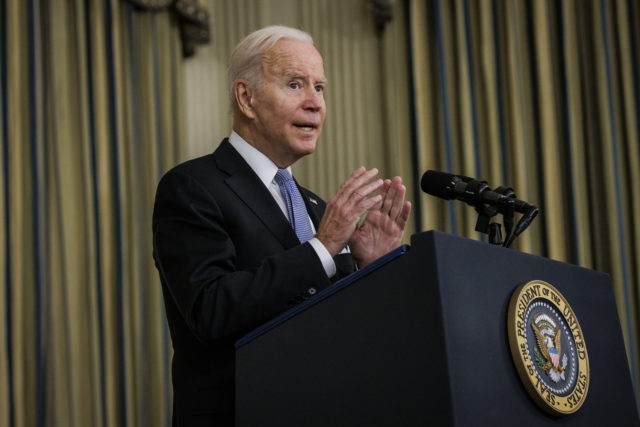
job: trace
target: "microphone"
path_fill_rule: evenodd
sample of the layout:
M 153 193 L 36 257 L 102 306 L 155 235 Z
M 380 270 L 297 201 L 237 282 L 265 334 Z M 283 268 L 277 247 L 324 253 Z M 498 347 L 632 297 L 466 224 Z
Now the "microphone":
M 500 186 L 495 189 L 494 191 L 505 196 L 512 198 L 513 202 L 514 211 L 523 214 L 536 216 L 538 212 L 538 208 L 523 201 L 516 198 L 515 192 L 512 188 Z
M 492 216 L 499 212 L 504 215 L 508 236 L 503 245 L 508 247 L 513 241 L 518 236 L 528 227 L 539 212 L 538 208 L 524 201 L 517 199 L 514 190 L 508 187 L 498 187 L 495 191 L 490 188 L 487 182 L 460 175 L 455 175 L 437 171 L 429 170 L 423 174 L 421 181 L 421 188 L 426 193 L 447 200 L 457 199 L 475 207 L 480 214 L 481 218 L 487 219 L 487 216 Z M 513 230 L 512 228 L 513 212 L 521 213 L 522 217 Z M 488 224 L 482 223 L 483 226 L 476 225 L 476 231 L 483 231 Z M 493 208 L 486 207 L 491 205 Z
M 426 193 L 447 200 L 457 199 L 465 202 L 470 205 L 475 206 L 482 204 L 497 206 L 513 207 L 515 211 L 519 212 L 526 207 L 526 203 L 491 190 L 486 181 L 479 181 L 469 177 L 456 175 L 431 170 L 427 170 L 423 175 L 421 181 L 421 188 Z

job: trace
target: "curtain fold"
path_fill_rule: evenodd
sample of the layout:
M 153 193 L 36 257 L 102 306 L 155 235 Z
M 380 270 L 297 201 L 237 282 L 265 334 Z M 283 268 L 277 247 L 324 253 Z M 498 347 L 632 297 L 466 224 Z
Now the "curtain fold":
M 606 272 L 611 275 L 632 377 L 637 391 L 639 381 L 640 362 L 638 353 L 640 288 L 640 233 L 635 220 L 640 199 L 639 109 L 640 71 L 638 18 L 640 11 L 637 2 L 622 0 L 511 1 L 505 0 L 466 1 L 406 1 L 411 18 L 409 26 L 415 93 L 414 107 L 418 115 L 417 140 L 420 152 L 419 170 L 434 169 L 485 179 L 495 186 L 510 184 L 521 198 L 541 207 L 541 215 L 514 244 L 520 250 Z M 477 239 L 472 226 L 474 211 L 466 206 L 454 206 L 426 198 L 421 219 L 422 229 L 436 228 Z
M 184 132 L 181 93 L 183 51 L 176 17 L 168 11 L 146 12 L 118 0 L 57 2 L 12 0 L 0 5 L 1 159 L 2 258 L 0 268 L 3 279 L 0 295 L 0 424 L 22 426 L 49 425 L 81 426 L 162 425 L 170 424 L 170 348 L 159 281 L 151 260 L 151 212 L 156 183 L 166 168 L 183 159 Z

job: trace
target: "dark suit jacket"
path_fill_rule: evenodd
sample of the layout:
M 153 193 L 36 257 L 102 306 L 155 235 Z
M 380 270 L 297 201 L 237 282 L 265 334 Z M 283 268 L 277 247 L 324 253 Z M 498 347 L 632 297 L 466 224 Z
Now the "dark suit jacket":
M 225 138 L 213 154 L 185 162 L 165 174 L 158 185 L 153 216 L 154 259 L 161 278 L 166 311 L 174 349 L 172 368 L 174 395 L 174 425 L 196 426 L 203 425 L 226 425 L 233 422 L 234 404 L 234 342 L 244 334 L 281 313 L 293 304 L 330 285 L 319 258 L 309 243 L 300 244 L 286 217 L 258 177 Z M 317 227 L 325 206 L 319 197 L 300 186 L 310 216 Z M 354 270 L 353 260 L 342 258 L 337 260 L 338 278 Z

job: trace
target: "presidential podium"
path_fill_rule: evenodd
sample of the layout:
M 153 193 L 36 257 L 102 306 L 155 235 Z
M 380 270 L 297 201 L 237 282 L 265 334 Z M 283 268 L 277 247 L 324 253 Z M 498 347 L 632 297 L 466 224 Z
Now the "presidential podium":
M 480 426 L 513 425 L 524 426 L 557 425 L 565 426 L 640 425 L 618 316 L 609 277 L 601 273 L 473 240 L 433 231 L 412 235 L 411 245 L 403 247 L 325 290 L 247 335 L 236 343 L 236 426 L 331 426 Z M 573 414 L 555 415 L 541 409 L 528 392 L 518 373 L 510 347 L 507 319 L 511 296 L 519 285 L 534 280 L 551 283 L 568 301 L 580 324 L 588 355 L 590 378 L 583 405 Z

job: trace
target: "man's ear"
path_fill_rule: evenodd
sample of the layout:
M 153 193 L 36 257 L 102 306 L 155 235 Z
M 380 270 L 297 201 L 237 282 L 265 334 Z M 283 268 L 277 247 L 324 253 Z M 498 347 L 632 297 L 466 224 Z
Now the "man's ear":
M 253 90 L 246 81 L 236 81 L 234 85 L 234 92 L 238 109 L 241 113 L 251 119 L 255 118 L 255 112 L 252 105 L 253 97 Z

